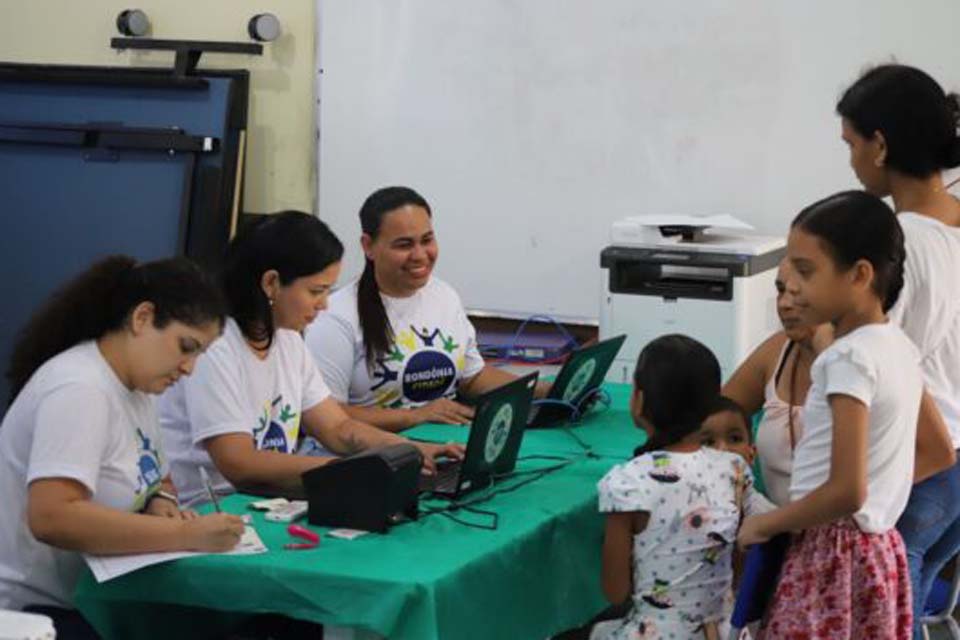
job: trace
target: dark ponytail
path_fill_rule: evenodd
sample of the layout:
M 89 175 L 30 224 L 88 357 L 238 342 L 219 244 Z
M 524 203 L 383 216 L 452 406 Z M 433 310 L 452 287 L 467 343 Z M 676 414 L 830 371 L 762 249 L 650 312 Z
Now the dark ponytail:
M 685 335 L 673 334 L 659 337 L 647 344 L 640 353 L 634 375 L 635 389 L 643 392 L 643 404 L 641 414 L 653 427 L 653 434 L 646 443 L 634 451 L 635 455 L 663 449 L 680 441 L 700 428 L 720 393 L 721 375 L 719 363 L 713 353 L 701 343 Z
M 860 259 L 870 261 L 874 271 L 873 291 L 882 303 L 883 312 L 887 312 L 896 302 L 904 283 L 903 268 L 906 254 L 902 229 L 894 213 L 886 203 L 878 197 L 862 191 L 845 191 L 825 198 L 807 207 L 799 213 L 792 223 L 791 228 L 799 228 L 819 239 L 829 255 L 840 270 L 848 270 Z
M 20 333 L 14 347 L 7 375 L 12 391 L 11 400 L 17 396 L 32 375 L 44 362 L 81 342 L 95 339 L 124 327 L 132 310 L 143 301 L 154 304 L 154 326 L 161 330 L 172 320 L 196 327 L 212 322 L 222 325 L 226 309 L 225 303 L 216 282 L 196 265 L 183 257 L 139 264 L 132 257 L 117 255 L 100 260 L 55 292 L 51 297 L 32 317 Z
M 220 276 L 221 283 L 228 302 L 230 316 L 235 320 L 246 339 L 254 343 L 266 342 L 267 348 L 271 345 L 275 331 L 270 301 L 260 285 L 263 274 L 271 270 L 277 271 L 281 285 L 288 285 L 298 278 L 320 273 L 333 264 L 342 261 L 343 245 L 329 227 L 315 216 L 300 211 L 285 211 L 266 216 L 257 223 L 246 228 L 229 244 Z
M 394 334 L 382 300 L 375 276 L 375 264 L 367 258 L 363 272 L 358 283 L 358 314 L 363 340 L 367 365 L 371 368 L 378 357 L 390 351 L 393 344 Z M 368 197 L 363 204 L 359 213 L 362 231 L 373 239 L 377 238 L 383 219 L 386 214 L 404 206 L 411 205 L 422 207 L 432 216 L 431 209 L 425 199 L 412 189 L 405 187 L 395 186 L 379 189 Z
M 955 134 L 952 140 L 948 141 L 941 150 L 940 165 L 945 168 L 954 168 L 960 166 L 960 136 Z M 960 128 L 960 96 L 956 93 L 951 92 L 946 95 L 946 103 L 956 131 Z
M 861 136 L 871 140 L 878 131 L 882 133 L 887 145 L 886 165 L 909 176 L 925 178 L 941 170 L 960 166 L 960 141 L 957 130 L 960 119 L 960 105 L 955 94 L 946 95 L 938 83 L 924 71 L 905 65 L 889 64 L 875 67 L 869 70 L 844 92 L 836 107 L 838 114 L 847 120 Z

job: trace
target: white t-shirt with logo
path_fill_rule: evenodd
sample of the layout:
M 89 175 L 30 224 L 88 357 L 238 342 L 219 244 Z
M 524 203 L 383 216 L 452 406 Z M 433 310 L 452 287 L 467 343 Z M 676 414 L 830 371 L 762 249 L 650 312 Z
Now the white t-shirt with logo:
M 853 516 L 861 531 L 879 533 L 892 529 L 906 505 L 913 482 L 916 432 L 923 381 L 917 349 L 901 329 L 892 322 L 863 326 L 838 339 L 818 356 L 811 367 L 811 384 L 804 407 L 804 432 L 796 447 L 790 490 L 790 499 L 796 501 L 823 484 L 830 473 L 833 429 L 843 429 L 846 425 L 834 424 L 829 399 L 830 395 L 846 395 L 862 402 L 869 411 L 867 462 L 867 496 L 862 508 Z
M 261 360 L 249 347 L 237 323 L 230 317 L 222 334 L 198 360 L 192 375 L 180 380 L 163 394 L 159 403 L 160 420 L 166 450 L 170 459 L 172 478 L 183 504 L 192 505 L 208 500 L 199 469 L 204 466 L 216 493 L 228 493 L 236 490 L 215 467 L 203 443 L 207 438 L 232 433 L 250 434 L 257 449 L 291 453 L 296 450 L 302 414 L 331 395 L 298 333 L 283 329 L 277 330 L 266 358 Z
M 950 432 L 954 448 L 960 448 L 960 228 L 949 226 L 928 216 L 908 212 L 897 215 L 905 236 L 906 256 L 904 268 L 904 286 L 897 302 L 889 314 L 890 318 L 901 326 L 920 351 L 921 364 L 927 389 L 939 408 Z
M 410 297 L 399 299 L 380 294 L 395 337 L 392 351 L 378 358 L 371 371 L 368 367 L 357 307 L 357 282 L 347 285 L 331 296 L 327 312 L 319 314 L 306 333 L 306 342 L 335 398 L 353 405 L 404 408 L 420 406 L 438 398 L 455 396 L 459 381 L 473 377 L 483 369 L 484 362 L 477 348 L 475 331 L 464 310 L 459 297 L 450 285 L 433 276 L 427 284 Z
M 124 386 L 101 354 L 95 342 L 89 341 L 75 346 L 50 359 L 37 370 L 12 403 L 0 427 L 0 500 L 5 514 L 0 520 L 0 609 L 20 609 L 28 605 L 48 605 L 71 608 L 73 592 L 83 561 L 79 553 L 55 548 L 35 540 L 27 524 L 27 495 L 29 483 L 40 479 L 63 478 L 77 481 L 89 490 L 92 501 L 121 511 L 138 512 L 158 489 L 167 469 L 159 449 L 159 431 L 153 398 L 143 392 L 133 391 Z

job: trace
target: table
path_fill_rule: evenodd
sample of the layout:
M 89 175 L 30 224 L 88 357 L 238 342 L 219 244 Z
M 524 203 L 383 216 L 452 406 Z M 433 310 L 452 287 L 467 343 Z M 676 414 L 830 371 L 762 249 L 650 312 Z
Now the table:
M 626 459 L 643 438 L 627 412 L 629 386 L 611 384 L 612 408 L 588 416 L 571 428 L 530 430 L 525 434 L 517 467 L 521 474 L 495 487 L 496 492 L 528 480 L 537 469 L 568 463 L 548 474 L 475 506 L 499 514 L 497 530 L 472 528 L 437 513 L 393 528 L 387 535 L 370 534 L 350 541 L 324 537 L 318 549 L 287 552 L 285 525 L 267 522 L 258 513 L 253 522 L 270 552 L 253 556 L 206 555 L 154 566 L 99 585 L 88 573 L 77 586 L 76 605 L 105 638 L 199 637 L 220 635 L 251 613 L 278 613 L 331 626 L 348 627 L 399 640 L 498 638 L 540 638 L 583 623 L 605 607 L 599 581 L 603 521 L 596 506 L 596 483 L 613 464 Z M 438 441 L 465 441 L 468 431 L 460 426 L 424 425 L 406 433 L 412 437 Z M 242 513 L 253 497 L 238 494 L 222 501 L 226 511 Z M 455 517 L 480 525 L 490 520 L 481 514 L 459 511 Z M 421 502 L 421 508 L 439 505 L 442 501 Z M 583 444 L 593 452 L 587 457 Z

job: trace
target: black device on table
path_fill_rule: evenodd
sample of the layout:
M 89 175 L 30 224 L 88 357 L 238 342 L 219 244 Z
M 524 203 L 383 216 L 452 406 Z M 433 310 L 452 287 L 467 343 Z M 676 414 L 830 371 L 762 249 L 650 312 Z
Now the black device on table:
M 528 428 L 537 428 L 553 426 L 569 419 L 574 407 L 581 415 L 589 402 L 588 396 L 595 393 L 603 383 L 604 379 L 626 338 L 626 335 L 619 335 L 573 351 L 560 370 L 547 397 L 542 400 L 542 404 L 534 403 L 527 421 Z
M 534 372 L 488 392 L 477 399 L 464 459 L 439 462 L 436 476 L 421 476 L 419 490 L 447 497 L 455 498 L 475 490 L 489 486 L 495 477 L 514 471 L 539 372 Z

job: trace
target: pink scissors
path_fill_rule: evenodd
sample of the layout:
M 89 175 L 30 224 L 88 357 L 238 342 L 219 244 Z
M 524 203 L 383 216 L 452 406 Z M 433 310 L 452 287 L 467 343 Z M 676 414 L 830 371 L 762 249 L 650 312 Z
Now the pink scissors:
M 317 547 L 320 543 L 320 536 L 316 533 L 300 525 L 295 524 L 291 524 L 287 527 L 287 531 L 291 536 L 307 541 L 305 542 L 289 543 L 285 544 L 283 548 L 289 550 L 312 549 Z

